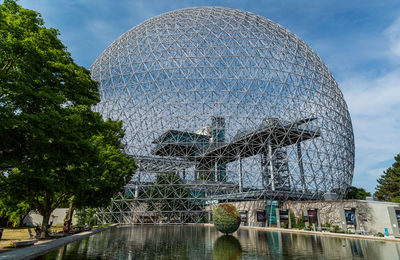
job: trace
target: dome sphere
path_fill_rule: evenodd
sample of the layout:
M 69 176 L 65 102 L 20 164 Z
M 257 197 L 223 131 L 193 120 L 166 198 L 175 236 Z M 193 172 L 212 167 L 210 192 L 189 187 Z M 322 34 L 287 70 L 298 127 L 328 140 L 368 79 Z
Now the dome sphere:
M 260 16 L 241 10 L 217 7 L 196 7 L 169 12 L 145 21 L 123 34 L 100 55 L 91 67 L 92 78 L 100 83 L 101 102 L 94 108 L 106 118 L 123 121 L 125 132 L 125 151 L 136 158 L 142 173 L 135 175 L 131 183 L 147 185 L 154 182 L 158 173 L 176 172 L 194 196 L 206 204 L 213 200 L 223 201 L 227 194 L 252 194 L 253 198 L 266 198 L 275 199 L 283 195 L 291 199 L 318 199 L 325 193 L 334 192 L 342 196 L 346 188 L 351 185 L 354 165 L 354 140 L 351 119 L 343 95 L 329 70 L 313 50 L 297 36 L 280 25 Z M 136 192 L 146 192 L 144 188 Z

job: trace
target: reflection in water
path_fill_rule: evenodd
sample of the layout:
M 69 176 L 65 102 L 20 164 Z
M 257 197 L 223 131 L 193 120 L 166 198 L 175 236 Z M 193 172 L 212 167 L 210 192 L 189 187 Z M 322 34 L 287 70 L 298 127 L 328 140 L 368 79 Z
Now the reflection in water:
M 78 259 L 371 259 L 375 260 L 382 259 L 399 259 L 400 253 L 400 243 L 390 242 L 378 242 L 370 240 L 348 239 L 310 235 L 305 235 L 290 233 L 270 232 L 252 229 L 241 229 L 232 236 L 222 236 L 213 227 L 195 226 L 130 226 L 111 229 L 68 245 L 36 259 L 57 259 L 61 260 Z
M 225 260 L 227 259 L 232 260 L 241 259 L 242 253 L 242 248 L 240 243 L 238 239 L 237 239 L 231 235 L 224 235 L 220 237 L 214 242 L 213 251 L 213 255 L 215 260 Z

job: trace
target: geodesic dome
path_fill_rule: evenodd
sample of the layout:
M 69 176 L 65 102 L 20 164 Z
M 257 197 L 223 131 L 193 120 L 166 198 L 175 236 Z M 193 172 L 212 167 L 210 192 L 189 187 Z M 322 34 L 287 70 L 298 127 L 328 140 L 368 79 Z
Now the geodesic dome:
M 126 32 L 108 47 L 97 59 L 91 67 L 92 78 L 100 82 L 101 102 L 94 108 L 105 117 L 123 121 L 126 132 L 125 140 L 127 153 L 135 158 L 139 168 L 131 182 L 107 210 L 109 216 L 120 222 L 139 222 L 163 220 L 179 222 L 200 222 L 206 205 L 227 201 L 305 199 L 320 199 L 324 193 L 335 192 L 341 196 L 346 188 L 351 185 L 354 165 L 354 141 L 351 120 L 344 98 L 335 80 L 321 59 L 298 37 L 283 27 L 267 19 L 245 11 L 216 7 L 197 7 L 169 12 L 148 20 Z

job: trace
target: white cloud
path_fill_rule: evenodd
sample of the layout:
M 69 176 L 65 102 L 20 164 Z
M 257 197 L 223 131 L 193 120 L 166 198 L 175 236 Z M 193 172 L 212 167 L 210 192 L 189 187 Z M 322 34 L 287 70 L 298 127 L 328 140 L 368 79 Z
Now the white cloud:
M 372 169 L 367 171 L 367 172 L 371 177 L 378 178 L 381 176 L 386 169 L 387 168 L 378 168 L 376 169 Z
M 360 72 L 352 72 L 347 74 L 347 79 L 341 82 L 340 85 L 346 99 L 352 119 L 355 136 L 356 150 L 356 163 L 354 185 L 358 185 L 366 187 L 368 191 L 373 191 L 376 184 L 376 179 L 382 174 L 383 170 L 389 167 L 394 156 L 400 152 L 400 66 L 394 64 L 392 70 L 384 72 L 376 76 Z M 390 57 L 396 56 L 400 56 L 400 17 L 382 34 L 388 39 L 387 47 L 391 53 Z
M 385 30 L 385 34 L 386 36 L 389 40 L 391 53 L 395 55 L 400 56 L 400 18 L 398 18 L 392 25 Z

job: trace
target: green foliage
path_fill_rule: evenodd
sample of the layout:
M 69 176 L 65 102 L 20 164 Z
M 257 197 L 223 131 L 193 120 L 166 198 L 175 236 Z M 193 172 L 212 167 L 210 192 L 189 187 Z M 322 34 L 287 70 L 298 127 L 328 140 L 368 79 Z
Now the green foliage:
M 297 228 L 297 225 L 295 217 L 294 212 L 291 211 L 290 213 L 290 217 L 292 228 Z
M 223 233 L 227 234 L 235 232 L 239 227 L 240 223 L 241 220 L 238 212 L 234 206 L 230 204 L 220 204 L 215 210 L 214 208 L 213 217 L 213 223 L 217 230 Z
M 90 141 L 94 146 L 95 155 L 92 160 L 81 167 L 80 172 L 82 177 L 79 180 L 81 189 L 76 190 L 74 198 L 73 205 L 78 208 L 87 207 L 100 207 L 108 204 L 111 197 L 125 185 L 130 179 L 137 167 L 133 159 L 125 154 L 121 149 L 121 140 L 123 136 L 122 123 L 109 120 L 105 122 L 107 126 L 103 135 L 97 135 L 92 137 Z
M 323 227 L 330 228 L 331 227 L 331 223 L 327 222 L 323 225 Z
M 343 233 L 343 232 L 339 226 L 335 225 L 332 227 L 332 228 L 331 232 L 336 233 Z
M 140 195 L 143 198 L 152 198 L 153 200 L 151 204 L 149 204 L 148 211 L 161 211 L 161 217 L 167 217 L 170 221 L 174 216 L 179 218 L 184 217 L 178 211 L 182 211 L 186 212 L 192 210 L 196 210 L 198 206 L 194 202 L 191 197 L 189 190 L 182 185 L 182 182 L 178 174 L 174 173 L 162 173 L 158 174 L 154 183 L 145 193 Z
M 373 235 L 376 237 L 384 237 L 385 235 L 383 233 L 379 232 Z
M 30 208 L 28 204 L 24 202 L 18 202 L 14 201 L 9 197 L 11 196 L 5 195 L 3 194 L 2 198 L 0 200 L 0 227 L 12 226 L 13 227 L 22 225 L 23 219 L 29 214 L 30 210 Z
M 76 212 L 77 222 L 78 225 L 86 225 L 86 224 L 90 226 L 98 224 L 97 223 L 97 219 L 95 216 L 96 210 L 92 208 L 83 208 L 85 209 L 81 209 Z
M 58 30 L 45 28 L 43 21 L 38 13 L 22 8 L 13 1 L 6 1 L 0 7 L 0 103 L 3 107 L 0 111 L 0 142 L 2 146 L 0 153 L 0 171 L 7 171 L 28 164 L 36 164 L 38 161 L 60 159 L 60 153 L 65 151 L 67 159 L 76 150 L 75 146 L 80 145 L 78 136 L 74 139 L 75 132 L 73 127 L 79 127 L 74 120 L 79 109 L 90 112 L 90 106 L 95 104 L 99 101 L 97 83 L 91 80 L 89 71 L 75 64 L 65 47 L 57 37 Z M 78 108 L 70 109 L 72 105 Z
M 350 199 L 365 200 L 367 196 L 371 196 L 371 194 L 370 192 L 366 192 L 364 188 L 359 188 L 352 186 L 348 188 L 346 194 L 345 199 Z
M 91 106 L 99 103 L 98 84 L 90 79 L 90 71 L 75 64 L 65 47 L 58 38 L 58 30 L 45 27 L 43 21 L 38 13 L 21 7 L 13 0 L 6 0 L 0 7 L 0 105 L 0 142 L 2 146 L 0 153 L 0 189 L 17 202 L 26 202 L 32 209 L 37 209 L 43 217 L 43 226 L 45 227 L 52 211 L 58 206 L 75 196 L 77 206 L 97 206 L 104 203 L 128 181 L 136 168 L 134 161 L 122 152 L 121 140 L 124 134 L 121 123 L 102 119 L 101 115 L 92 111 Z
M 242 259 L 242 248 L 240 242 L 234 237 L 230 235 L 226 235 L 228 236 L 222 236 L 217 239 L 214 243 L 213 248 L 213 255 L 215 260 L 221 260 L 230 259 L 228 260 Z
M 281 228 L 285 229 L 288 228 L 288 223 L 284 222 L 283 222 L 280 224 Z
M 378 184 L 376 188 L 376 193 L 375 191 L 374 196 L 381 200 L 395 202 L 400 203 L 400 154 L 394 157 L 395 161 L 391 167 L 384 171 L 383 175 L 377 180 Z
M 303 211 L 301 217 L 297 222 L 296 220 L 295 227 L 299 229 L 304 229 L 305 227 L 305 219 Z

